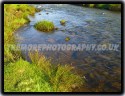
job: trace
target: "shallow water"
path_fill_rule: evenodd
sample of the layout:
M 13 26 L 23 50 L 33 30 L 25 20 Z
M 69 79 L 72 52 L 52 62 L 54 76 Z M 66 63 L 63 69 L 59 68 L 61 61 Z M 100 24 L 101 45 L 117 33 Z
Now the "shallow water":
M 29 17 L 31 21 L 29 24 L 22 27 L 17 31 L 16 36 L 18 36 L 22 39 L 17 39 L 18 43 L 23 44 L 110 44 L 119 44 L 121 47 L 121 13 L 104 10 L 96 9 L 86 8 L 79 6 L 72 5 L 66 4 L 40 4 L 34 6 L 38 7 L 36 6 L 41 6 L 41 11 L 35 14 L 35 16 L 29 16 Z M 46 57 L 51 58 L 53 63 L 70 64 L 71 64 L 76 67 L 79 73 L 83 75 L 86 81 L 86 87 L 85 87 L 78 89 L 73 90 L 76 91 L 92 91 L 96 92 L 100 91 L 107 92 L 116 92 L 121 90 L 121 55 L 120 46 L 118 51 L 88 51 L 84 50 L 80 52 L 78 51 L 48 51 L 50 52 L 44 51 L 42 52 Z M 36 30 L 33 25 L 37 22 L 44 19 L 46 20 L 53 21 L 53 22 L 57 28 L 59 29 L 54 31 L 54 32 L 50 34 L 42 32 Z M 61 20 L 64 19 L 67 21 L 65 26 L 60 25 L 60 20 Z M 67 43 L 65 40 L 66 37 L 70 37 L 70 39 Z

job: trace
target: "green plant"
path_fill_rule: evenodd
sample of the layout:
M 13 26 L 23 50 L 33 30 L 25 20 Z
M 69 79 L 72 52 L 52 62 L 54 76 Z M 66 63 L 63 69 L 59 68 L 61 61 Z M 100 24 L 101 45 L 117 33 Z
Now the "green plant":
M 41 21 L 37 22 L 34 26 L 37 30 L 45 32 L 51 32 L 55 30 L 55 28 L 54 23 L 46 20 Z
M 75 73 L 73 73 L 74 67 L 70 66 L 66 64 L 63 65 L 59 64 L 57 65 L 51 64 L 51 60 L 46 59 L 46 58 L 37 51 L 33 52 L 31 52 L 30 51 L 29 56 L 33 64 L 35 64 L 39 67 L 37 68 L 40 68 L 45 77 L 44 77 L 47 82 L 48 82 L 52 89 L 52 92 L 65 92 L 72 91 L 72 87 L 75 87 L 73 86 L 77 87 L 81 86 L 84 82 L 83 78 L 77 74 Z
M 109 6 L 111 5 L 107 4 L 98 4 L 97 3 L 96 8 L 105 9 L 109 9 Z
M 120 11 L 121 9 L 121 4 L 83 4 L 83 6 L 93 8 L 105 9 L 115 11 Z
M 109 10 L 116 11 L 120 11 L 121 9 L 121 4 L 110 4 L 109 9 Z
M 48 82 L 47 83 L 44 77 L 44 74 L 42 73 L 40 69 L 36 68 L 38 67 L 22 59 L 20 59 L 18 60 L 14 63 L 10 63 L 10 64 L 4 66 L 4 91 L 7 92 L 42 92 L 40 91 L 45 92 L 43 91 L 48 92 L 52 91 L 51 90 L 51 88 Z
M 89 7 L 92 8 L 96 5 L 94 4 L 89 4 Z
M 13 35 L 16 30 L 23 25 L 28 22 L 28 19 L 25 18 L 29 15 L 33 15 L 36 11 L 36 9 L 32 6 L 30 6 L 26 4 L 5 4 L 4 7 L 4 60 L 5 64 L 7 62 L 13 62 L 19 59 L 20 56 L 21 58 L 20 52 L 17 52 L 10 49 L 12 48 L 8 47 L 11 43 L 14 46 L 16 46 L 15 38 L 14 35 Z

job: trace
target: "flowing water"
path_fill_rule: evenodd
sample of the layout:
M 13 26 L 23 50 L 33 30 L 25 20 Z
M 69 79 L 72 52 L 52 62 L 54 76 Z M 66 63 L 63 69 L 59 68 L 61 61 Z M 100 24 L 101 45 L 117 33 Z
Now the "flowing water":
M 38 4 L 40 5 L 34 4 L 34 6 L 38 7 L 42 10 L 34 15 L 36 16 L 29 16 L 29 17 L 31 21 L 30 23 L 22 27 L 16 32 L 16 36 L 18 36 L 21 38 L 16 41 L 21 44 L 119 44 L 119 50 L 117 51 L 89 51 L 85 50 L 81 51 L 42 51 L 42 52 L 47 58 L 51 58 L 54 64 L 58 63 L 65 64 L 71 64 L 77 69 L 78 73 L 83 75 L 86 82 L 86 85 L 81 88 L 76 89 L 73 91 L 92 92 L 96 92 L 100 91 L 107 92 L 117 92 L 121 90 L 121 53 L 120 49 L 121 43 L 121 13 L 119 12 L 114 12 L 110 11 L 91 8 L 85 8 L 81 6 L 78 6 L 66 4 Z M 34 24 L 41 20 L 48 20 L 53 22 L 57 28 L 59 29 L 54 31 L 54 32 L 50 34 L 38 31 L 34 28 Z M 64 26 L 61 25 L 59 21 L 63 19 L 66 20 L 66 25 Z M 65 41 L 66 36 L 67 37 L 71 39 L 69 41 Z M 26 52 L 24 54 L 27 56 Z

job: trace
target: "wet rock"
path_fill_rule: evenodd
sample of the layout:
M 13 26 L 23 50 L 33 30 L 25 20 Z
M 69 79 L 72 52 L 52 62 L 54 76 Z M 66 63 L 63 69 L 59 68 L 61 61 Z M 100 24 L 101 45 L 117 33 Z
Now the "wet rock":
M 77 51 L 76 51 L 72 53 L 72 57 L 73 59 L 77 59 Z
M 105 15 L 104 11 L 102 14 Z
M 95 77 L 93 73 L 90 73 L 90 77 L 93 78 Z
M 102 59 L 110 60 L 110 57 L 103 55 L 99 55 L 99 57 L 104 58 Z
M 54 43 L 56 41 L 52 38 L 49 38 L 47 41 L 51 43 Z
M 65 25 L 66 24 L 66 20 L 61 20 L 60 23 L 61 25 Z
M 70 39 L 70 37 L 66 37 L 65 40 L 65 41 L 69 41 Z
M 57 26 L 56 28 L 55 26 L 55 30 L 58 30 Z

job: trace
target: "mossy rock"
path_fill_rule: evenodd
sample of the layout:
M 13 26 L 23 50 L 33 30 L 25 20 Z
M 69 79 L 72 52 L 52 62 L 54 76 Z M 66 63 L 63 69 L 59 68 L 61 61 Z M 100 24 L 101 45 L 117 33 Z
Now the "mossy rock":
M 66 37 L 65 40 L 65 41 L 69 41 L 70 39 L 70 37 Z
M 34 26 L 37 30 L 44 32 L 51 32 L 55 30 L 55 28 L 54 23 L 46 20 L 41 21 L 37 22 Z
M 66 24 L 66 20 L 61 20 L 60 23 L 61 25 L 65 25 Z

